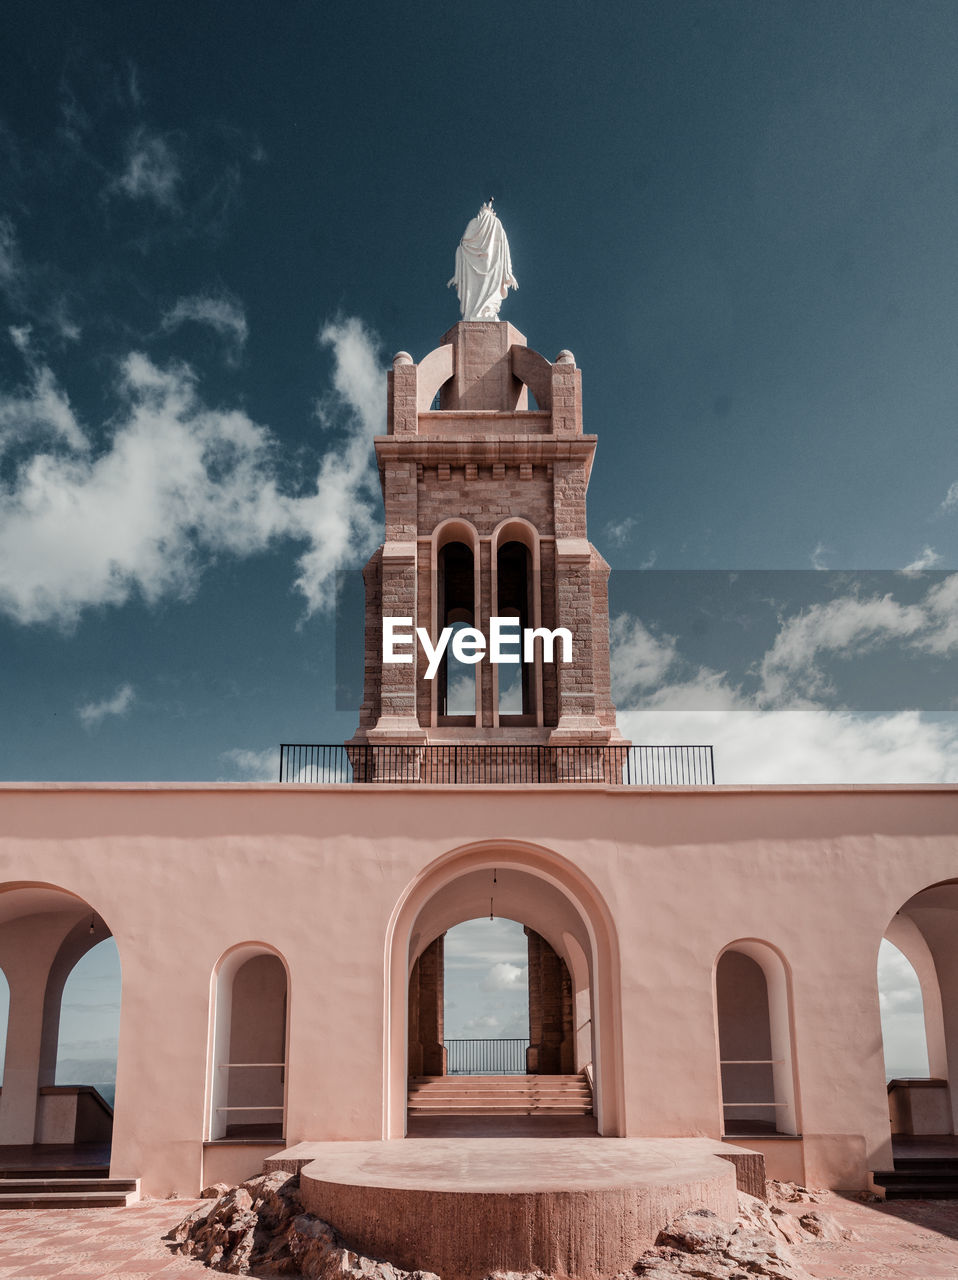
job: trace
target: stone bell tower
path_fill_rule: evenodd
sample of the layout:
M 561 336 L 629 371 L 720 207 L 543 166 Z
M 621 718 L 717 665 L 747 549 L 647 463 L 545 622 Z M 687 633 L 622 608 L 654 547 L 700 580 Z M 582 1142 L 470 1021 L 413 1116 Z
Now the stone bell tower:
M 586 494 L 597 438 L 582 431 L 581 378 L 571 353 L 563 350 L 553 364 L 527 346 L 524 336 L 506 321 L 459 321 L 417 365 L 405 351 L 396 354 L 388 381 L 388 434 L 374 440 L 385 507 L 386 538 L 365 567 L 366 605 L 364 698 L 354 744 L 495 743 L 583 746 L 622 742 L 611 701 L 607 585 L 609 566 L 587 538 Z M 550 662 L 541 639 L 519 668 L 487 660 L 456 670 L 456 698 L 449 661 L 429 680 L 423 646 L 410 644 L 411 664 L 384 664 L 382 616 L 405 617 L 428 632 L 433 644 L 444 627 L 468 625 L 488 636 L 490 617 L 508 617 L 524 628 L 568 629 L 572 637 L 572 660 L 563 664 L 558 644 Z

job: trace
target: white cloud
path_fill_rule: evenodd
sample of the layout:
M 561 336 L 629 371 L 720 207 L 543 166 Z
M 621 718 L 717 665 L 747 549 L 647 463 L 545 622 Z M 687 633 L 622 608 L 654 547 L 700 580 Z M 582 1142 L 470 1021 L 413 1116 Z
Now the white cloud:
M 178 161 L 168 142 L 160 135 L 151 133 L 143 126 L 134 131 L 128 143 L 125 169 L 112 185 L 112 189 L 121 191 L 133 200 L 150 200 L 162 207 L 173 209 L 178 203 L 177 195 L 181 177 Z
M 0 492 L 0 605 L 20 622 L 75 621 L 84 606 L 123 603 L 136 591 L 151 603 L 168 594 L 187 596 L 195 584 L 203 555 L 226 551 L 244 555 L 262 548 L 290 523 L 286 505 L 272 480 L 269 434 L 240 411 L 208 411 L 197 398 L 193 374 L 184 366 L 161 370 L 142 354 L 133 353 L 123 362 L 120 392 L 122 415 L 108 450 L 98 456 L 39 453 L 21 468 L 12 484 Z
M 919 605 L 901 605 L 887 593 L 884 597 L 842 597 L 822 605 L 814 605 L 784 623 L 760 665 L 764 701 L 774 703 L 819 695 L 830 691 L 827 680 L 815 662 L 820 655 L 830 653 L 849 657 L 891 640 L 912 637 L 929 624 L 926 612 Z
M 656 709 L 619 712 L 619 726 L 634 743 L 706 743 L 715 747 L 716 781 L 725 785 L 958 782 L 958 719 L 932 721 L 912 710 L 886 715 L 867 716 L 819 707 L 769 711 L 735 704 L 734 694 L 729 690 L 729 706 L 722 710 L 683 705 L 671 710 L 664 696 Z
M 521 966 L 507 962 L 500 962 L 493 965 L 479 984 L 481 991 L 488 992 L 527 990 L 528 981 L 527 966 Z
M 180 364 L 162 370 L 140 352 L 123 360 L 112 436 L 106 448 L 95 454 L 82 435 L 68 439 L 71 451 L 36 452 L 0 490 L 0 608 L 22 623 L 74 623 L 86 607 L 122 604 L 136 592 L 151 604 L 166 596 L 189 597 L 206 563 L 219 554 L 250 556 L 283 537 L 307 544 L 298 559 L 295 585 L 304 595 L 309 613 L 333 603 L 336 571 L 371 550 L 379 539 L 377 473 L 372 461 L 371 438 L 383 425 L 386 377 L 376 358 L 376 342 L 356 319 L 328 325 L 320 336 L 334 356 L 334 393 L 323 406 L 327 425 L 335 412 L 344 426 L 343 439 L 324 454 L 313 491 L 292 495 L 278 486 L 275 438 L 240 410 L 210 410 L 200 399 L 192 370 Z M 48 416 L 58 407 L 52 388 L 41 383 L 36 396 L 47 395 Z M 61 436 L 70 434 L 64 401 Z
M 225 294 L 200 294 L 181 298 L 163 315 L 161 324 L 164 330 L 171 331 L 188 321 L 204 324 L 212 328 L 226 341 L 228 358 L 235 362 L 239 357 L 248 337 L 248 326 L 242 304 L 236 299 Z
M 235 777 L 241 781 L 261 781 L 274 782 L 278 779 L 279 763 L 279 754 L 275 747 L 257 751 L 249 749 L 233 748 L 222 753 L 221 759 L 230 766 Z
M 931 588 L 919 604 L 904 607 L 886 598 L 863 601 L 844 598 L 786 621 L 757 668 L 763 682 L 749 694 L 722 673 L 704 667 L 687 675 L 671 637 L 664 646 L 631 619 L 617 618 L 612 630 L 614 687 L 628 687 L 629 695 L 617 697 L 619 726 L 634 743 L 708 743 L 714 746 L 717 782 L 735 784 L 770 784 L 955 782 L 958 778 L 958 715 L 930 718 L 913 709 L 882 715 L 858 715 L 847 708 L 818 705 L 813 698 L 826 691 L 826 682 L 813 663 L 822 652 L 856 652 L 890 638 L 903 639 L 908 647 L 942 653 L 958 645 L 958 574 L 952 574 Z M 780 707 L 787 693 L 800 702 L 796 706 Z
M 677 657 L 676 639 L 670 636 L 656 637 L 638 620 L 625 615 L 618 615 L 612 620 L 610 631 L 612 662 L 612 681 L 613 699 L 617 702 L 624 701 L 637 691 L 653 688 L 660 684 Z
M 26 360 L 29 373 L 29 383 L 25 389 L 12 393 L 0 391 L 0 456 L 8 446 L 26 441 L 35 436 L 51 436 L 76 450 L 86 448 L 86 439 L 76 419 L 67 397 L 60 389 L 50 368 L 40 363 L 34 358 L 30 344 L 30 328 L 25 326 L 9 328 L 10 338 Z
M 950 573 L 930 588 L 925 598 L 925 605 L 931 621 L 931 626 L 927 635 L 919 637 L 915 643 L 916 648 L 936 654 L 944 654 L 958 647 L 958 574 Z
M 944 499 L 940 505 L 939 512 L 946 513 L 958 509 L 958 480 L 950 486 Z
M 810 562 L 814 570 L 826 570 L 828 566 L 825 561 L 825 557 L 831 552 L 829 550 L 820 540 L 810 554 Z
M 112 696 L 96 702 L 89 702 L 77 708 L 77 715 L 86 728 L 91 728 L 97 725 L 104 719 L 111 716 L 122 716 L 130 709 L 135 699 L 135 692 L 133 686 L 127 683 L 120 686 Z
M 634 517 L 628 516 L 617 522 L 608 522 L 605 527 L 605 535 L 613 545 L 620 548 L 626 545 L 637 522 Z
M 7 216 L 0 216 L 0 287 L 9 292 L 17 287 L 23 270 L 14 224 Z
M 313 544 L 300 558 L 296 586 L 306 598 L 309 613 L 330 605 L 334 599 L 336 572 L 361 555 L 370 553 L 382 536 L 378 513 L 379 485 L 372 445 L 373 436 L 385 432 L 386 372 L 379 359 L 378 343 L 358 318 L 349 318 L 325 324 L 317 337 L 321 345 L 332 350 L 335 364 L 332 393 L 316 404 L 317 417 L 326 428 L 345 416 L 346 440 L 325 454 L 317 477 L 315 494 L 298 502 L 298 518 L 301 529 Z
M 930 546 L 926 545 L 918 556 L 904 568 L 903 573 L 916 573 L 936 567 L 942 563 L 942 556 Z

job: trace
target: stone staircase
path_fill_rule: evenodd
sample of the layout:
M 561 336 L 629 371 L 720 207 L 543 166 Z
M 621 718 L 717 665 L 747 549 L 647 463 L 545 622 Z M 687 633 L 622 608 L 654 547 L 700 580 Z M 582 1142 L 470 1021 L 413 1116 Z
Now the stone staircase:
M 140 1200 L 140 1179 L 122 1179 L 82 1172 L 75 1169 L 45 1169 L 36 1171 L 43 1176 L 28 1176 L 32 1171 L 20 1169 L 0 1170 L 0 1209 L 81 1208 L 123 1207 Z
M 591 1088 L 584 1072 L 575 1075 L 457 1076 L 411 1077 L 409 1081 L 408 1116 L 586 1116 L 592 1113 L 593 1102 Z
M 948 1159 L 914 1156 L 895 1156 L 893 1170 L 874 1172 L 873 1178 L 876 1185 L 883 1188 L 886 1200 L 918 1199 L 953 1200 L 958 1199 L 958 1159 Z

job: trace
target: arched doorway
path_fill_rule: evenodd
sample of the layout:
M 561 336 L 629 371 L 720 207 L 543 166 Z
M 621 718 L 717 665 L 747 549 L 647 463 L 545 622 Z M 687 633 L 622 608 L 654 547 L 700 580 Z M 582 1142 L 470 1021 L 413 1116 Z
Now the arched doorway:
M 414 1013 L 415 1040 L 410 1033 L 411 979 L 430 949 L 453 926 L 491 912 L 521 923 L 543 940 L 567 970 L 573 1022 L 567 1060 L 587 1071 L 592 1081 L 598 1133 L 611 1136 L 624 1132 L 618 954 L 614 928 L 607 909 L 594 887 L 570 862 L 543 848 L 519 842 L 475 845 L 448 855 L 431 864 L 408 888 L 393 914 L 388 936 L 386 1009 L 384 1137 L 401 1137 L 406 1131 L 407 1082 L 411 1067 L 417 1067 L 422 1023 Z M 442 1075 L 445 1063 L 435 1054 L 422 1068 Z M 441 1056 L 441 1033 L 433 1039 Z
M 112 1083 L 116 1050 L 115 1029 L 119 1002 L 119 976 L 117 959 L 110 960 L 111 989 L 82 1015 L 75 1001 L 63 1000 L 68 977 L 88 953 L 112 936 L 108 926 L 90 904 L 71 892 L 52 885 L 18 882 L 0 886 L 0 963 L 9 984 L 9 1005 L 3 1085 L 0 1095 L 0 1146 L 14 1146 L 31 1151 L 30 1159 L 40 1167 L 89 1167 L 108 1170 L 113 1126 L 113 1107 L 97 1086 Z M 65 1049 L 85 1039 L 84 1053 L 57 1071 L 62 1026 L 65 1030 Z M 78 1017 L 83 1015 L 89 1036 L 82 1036 Z

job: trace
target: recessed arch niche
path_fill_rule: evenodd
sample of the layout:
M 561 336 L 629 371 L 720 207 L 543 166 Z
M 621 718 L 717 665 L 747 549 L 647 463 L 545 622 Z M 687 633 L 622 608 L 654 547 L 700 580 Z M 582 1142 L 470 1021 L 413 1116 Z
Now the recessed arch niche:
M 217 962 L 212 976 L 209 1051 L 207 1134 L 210 1140 L 256 1137 L 281 1139 L 285 1135 L 289 1018 L 289 976 L 287 962 L 276 949 L 262 942 L 245 942 L 230 948 Z

